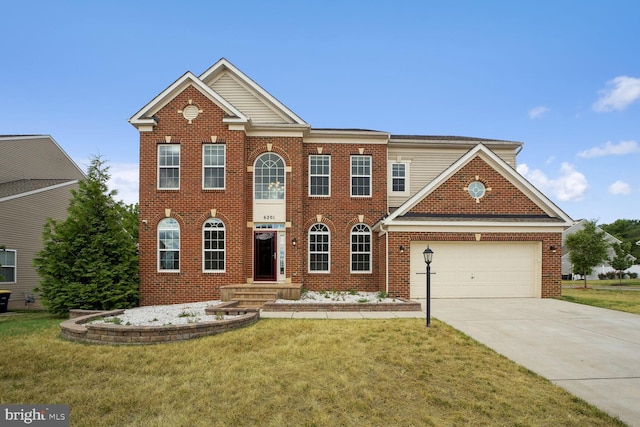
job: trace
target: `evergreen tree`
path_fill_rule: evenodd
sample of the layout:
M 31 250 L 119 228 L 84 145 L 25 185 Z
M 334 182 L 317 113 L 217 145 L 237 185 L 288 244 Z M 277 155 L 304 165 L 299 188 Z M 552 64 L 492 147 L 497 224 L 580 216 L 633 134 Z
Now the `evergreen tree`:
M 107 182 L 109 178 L 108 171 L 100 157 L 93 157 L 89 166 L 86 180 L 80 181 L 78 190 L 73 190 L 66 221 L 58 221 L 49 217 L 43 231 L 44 247 L 33 261 L 41 279 L 37 292 L 41 292 L 44 303 L 52 313 L 65 314 L 72 308 L 106 310 L 135 307 L 138 302 L 137 211 L 137 205 L 131 208 L 114 201 L 115 191 L 108 192 Z
M 585 289 L 587 286 L 587 276 L 592 273 L 594 267 L 600 263 L 608 260 L 607 250 L 610 245 L 605 239 L 605 233 L 597 229 L 596 220 L 585 221 L 584 228 L 568 236 L 565 243 L 570 251 L 570 261 L 573 267 L 573 273 L 580 274 L 583 276 Z

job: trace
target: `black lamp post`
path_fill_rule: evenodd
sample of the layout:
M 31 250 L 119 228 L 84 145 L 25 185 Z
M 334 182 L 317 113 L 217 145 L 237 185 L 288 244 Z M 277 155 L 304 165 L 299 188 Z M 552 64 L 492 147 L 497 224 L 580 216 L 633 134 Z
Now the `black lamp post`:
M 424 260 L 426 264 L 426 323 L 426 327 L 430 327 L 430 273 L 431 275 L 430 269 L 430 265 L 432 261 L 433 255 L 434 252 L 428 246 L 423 252 Z

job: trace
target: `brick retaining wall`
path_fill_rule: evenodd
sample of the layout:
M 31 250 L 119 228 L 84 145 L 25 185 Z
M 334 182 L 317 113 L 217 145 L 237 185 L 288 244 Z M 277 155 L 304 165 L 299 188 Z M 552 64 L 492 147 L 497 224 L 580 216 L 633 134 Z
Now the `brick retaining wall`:
M 399 302 L 383 303 L 281 303 L 267 302 L 263 307 L 263 311 L 279 312 L 326 311 L 333 311 L 331 312 L 342 311 L 352 312 L 361 311 L 421 311 L 421 305 L 419 302 L 397 298 Z

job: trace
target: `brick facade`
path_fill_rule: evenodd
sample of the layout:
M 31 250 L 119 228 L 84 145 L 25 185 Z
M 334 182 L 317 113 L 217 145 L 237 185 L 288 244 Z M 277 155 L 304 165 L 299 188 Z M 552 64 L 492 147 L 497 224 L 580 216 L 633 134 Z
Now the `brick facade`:
M 229 118 L 242 120 L 230 114 L 228 105 L 212 98 L 212 94 L 196 82 L 165 93 L 167 102 L 153 101 L 131 120 L 140 130 L 140 288 L 142 305 L 178 303 L 219 299 L 221 286 L 254 282 L 257 225 L 269 225 L 271 215 L 259 216 L 254 210 L 253 190 L 255 160 L 265 153 L 277 154 L 285 163 L 285 217 L 279 220 L 276 242 L 279 267 L 282 260 L 283 271 L 277 275 L 279 282 L 299 284 L 310 290 L 333 289 L 337 290 L 388 291 L 393 297 L 410 298 L 409 257 L 386 248 L 410 247 L 411 241 L 472 241 L 474 237 L 472 233 L 430 230 L 423 225 L 412 230 L 388 231 L 381 222 L 388 214 L 387 159 L 392 138 L 382 132 L 350 130 L 336 131 L 337 136 L 314 130 L 304 123 L 266 124 L 261 128 L 248 120 L 242 125 L 230 125 Z M 526 183 L 515 183 L 493 164 L 480 156 L 471 159 L 454 174 L 412 207 L 409 213 L 416 215 L 459 216 L 549 217 L 549 202 L 543 210 L 540 201 L 521 189 Z M 203 225 L 211 216 L 221 220 L 225 227 L 225 271 L 213 273 L 203 270 Z M 158 267 L 158 224 L 166 217 L 174 218 L 180 226 L 180 269 L 175 272 L 161 272 Z M 538 225 L 526 231 L 506 226 L 503 231 L 483 233 L 483 241 L 539 241 L 545 247 L 561 245 L 561 228 L 557 224 L 555 229 Z M 221 190 L 203 190 L 203 144 L 225 144 L 225 188 Z M 310 227 L 316 223 L 324 224 L 330 232 L 330 272 L 309 272 L 308 237 Z M 180 145 L 180 189 L 158 190 L 158 146 L 163 144 Z M 351 229 L 360 222 L 371 229 L 371 271 L 364 273 L 351 272 Z M 331 156 L 330 197 L 309 196 L 309 156 L 319 154 Z M 351 195 L 351 156 L 371 156 L 371 197 L 355 197 Z M 542 268 L 542 297 L 557 297 L 560 292 L 560 255 L 543 251 Z M 466 187 L 476 179 L 487 186 L 487 194 L 478 202 L 467 193 Z M 195 106 L 199 112 L 194 119 L 188 121 L 182 113 L 187 106 Z M 257 87 L 253 93 L 256 97 L 266 96 Z M 251 88 L 254 83 L 245 78 L 245 84 Z

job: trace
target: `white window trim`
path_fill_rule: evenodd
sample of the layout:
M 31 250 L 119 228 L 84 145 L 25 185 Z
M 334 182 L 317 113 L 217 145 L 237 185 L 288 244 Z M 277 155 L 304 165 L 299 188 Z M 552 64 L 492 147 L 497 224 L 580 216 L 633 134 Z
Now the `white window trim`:
M 308 196 L 310 197 L 327 198 L 331 196 L 331 156 L 324 154 L 313 154 L 309 156 L 308 165 L 309 169 L 308 180 Z M 324 157 L 328 158 L 328 162 L 329 170 L 328 175 L 321 174 L 311 175 L 311 161 L 312 157 Z M 328 176 L 328 194 L 324 195 L 312 194 L 311 191 L 312 186 L 311 185 L 311 180 L 312 176 L 317 177 L 321 177 Z
M 313 274 L 329 274 L 331 271 L 331 233 L 329 227 L 322 223 L 314 223 L 309 227 L 308 234 L 308 244 L 307 249 L 308 255 L 307 259 L 308 261 L 308 273 Z M 323 235 L 327 234 L 328 238 L 327 265 L 327 270 L 311 270 L 311 255 L 312 253 L 310 248 L 311 244 L 311 240 L 310 238 L 311 234 L 311 230 L 314 226 L 319 224 L 322 225 L 327 229 L 326 233 L 324 232 L 316 232 L 316 234 Z M 321 254 L 325 252 L 323 252 L 314 251 L 315 254 Z
M 175 191 L 180 190 L 181 180 L 181 163 L 182 159 L 181 146 L 178 144 L 158 144 L 156 152 L 157 174 L 157 190 L 173 190 Z M 169 167 L 160 165 L 160 148 L 164 146 L 178 146 L 178 154 L 179 162 L 177 167 L 178 171 L 178 187 L 160 187 L 160 172 L 161 168 L 176 168 L 173 166 Z
M 17 250 L 7 249 L 0 249 L 0 252 L 13 252 L 14 264 L 12 265 L 4 264 L 0 263 L 2 266 L 2 268 L 13 268 L 14 272 L 13 277 L 14 275 L 14 280 L 12 281 L 6 281 L 4 280 L 0 281 L 0 283 L 17 283 L 17 277 L 18 273 L 17 266 Z
M 156 241 L 157 249 L 157 271 L 160 273 L 180 273 L 180 268 L 176 269 L 161 269 L 161 258 L 160 253 L 161 255 L 160 242 L 160 232 L 161 228 L 160 225 L 164 219 L 171 219 L 169 218 L 164 218 L 158 223 L 156 235 L 157 243 Z M 179 233 L 179 243 L 177 251 L 178 255 L 178 265 L 181 266 L 182 264 L 181 259 L 181 249 L 180 247 L 182 243 L 182 235 L 180 225 L 176 220 L 177 225 L 177 229 Z
M 349 239 L 350 256 L 349 258 L 350 274 L 371 274 L 372 270 L 372 235 L 371 228 L 367 225 L 362 223 L 358 223 L 352 227 L 350 232 Z M 355 252 L 358 253 L 368 253 L 369 255 L 368 270 L 353 270 L 353 259 L 352 257 L 354 253 L 353 250 L 353 243 L 352 239 L 354 235 L 363 235 L 368 234 L 369 238 L 369 252 Z M 360 225 L 363 225 L 369 230 L 368 233 L 362 233 L 363 232 L 354 233 L 354 229 Z
M 388 161 L 388 175 L 387 179 L 388 185 L 388 195 L 395 196 L 408 196 L 410 193 L 410 161 L 401 161 Z M 393 191 L 393 164 L 405 164 L 405 190 L 401 192 L 399 191 Z
M 278 203 L 282 204 L 286 202 L 286 193 L 287 167 L 285 159 L 277 153 L 269 152 L 260 154 L 254 162 L 253 171 L 253 179 L 252 177 L 253 185 L 253 200 L 258 203 Z M 283 197 L 281 198 L 278 197 L 274 198 L 256 198 L 257 190 L 256 181 L 257 177 L 258 163 L 263 156 L 270 154 L 277 156 L 282 163 L 282 167 L 283 173 L 282 177 L 283 181 L 277 183 L 282 187 L 278 187 L 278 191 L 282 191 Z M 275 184 L 274 182 L 269 184 Z
M 373 193 L 373 188 L 372 190 L 373 182 L 372 178 L 373 174 L 373 165 L 372 156 L 368 155 L 351 155 L 350 158 L 349 170 L 350 172 L 350 179 L 349 183 L 350 189 L 350 197 L 355 198 L 371 198 Z M 369 177 L 369 193 L 365 195 L 353 195 L 353 177 Z M 361 158 L 359 159 L 368 158 L 369 160 L 369 175 L 353 175 L 353 160 L 357 158 Z
M 208 273 L 226 273 L 227 260 L 226 253 L 227 245 L 226 240 L 227 234 L 226 225 L 220 220 L 216 218 L 210 218 L 203 223 L 202 230 L 202 266 L 203 272 Z M 206 265 L 205 254 L 207 251 L 212 252 L 221 252 L 217 251 L 207 250 L 204 248 L 205 238 L 205 232 L 206 230 L 205 225 L 212 220 L 218 220 L 222 225 L 222 229 L 224 232 L 224 236 L 223 241 L 224 245 L 224 249 L 221 251 L 223 254 L 223 261 L 224 269 L 206 269 Z
M 227 181 L 226 176 L 226 144 L 203 144 L 202 149 L 202 186 L 203 190 L 225 190 Z M 211 147 L 209 146 L 219 147 L 223 147 L 223 159 L 224 161 L 222 166 L 223 172 L 223 187 L 205 187 L 205 172 L 206 168 L 220 168 L 220 166 L 205 166 L 205 147 Z

